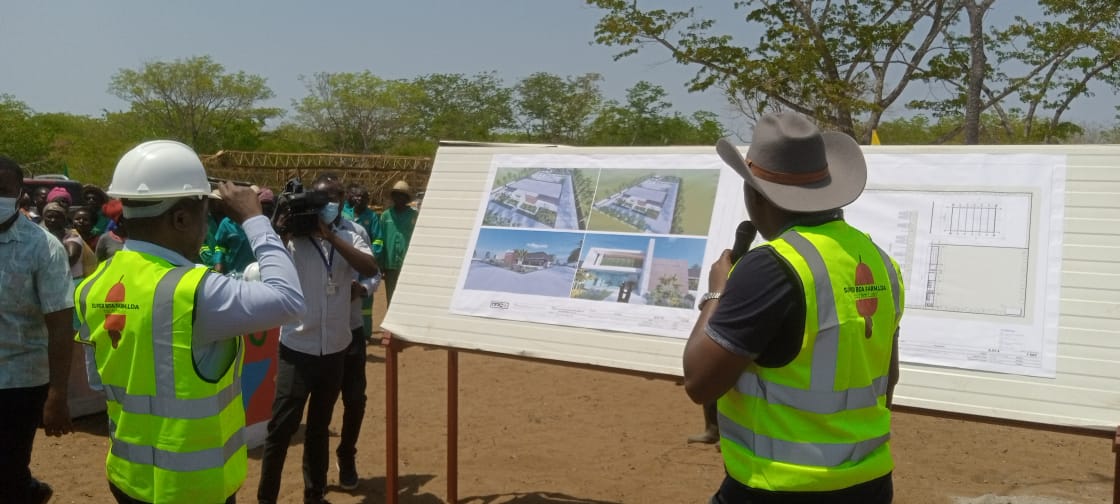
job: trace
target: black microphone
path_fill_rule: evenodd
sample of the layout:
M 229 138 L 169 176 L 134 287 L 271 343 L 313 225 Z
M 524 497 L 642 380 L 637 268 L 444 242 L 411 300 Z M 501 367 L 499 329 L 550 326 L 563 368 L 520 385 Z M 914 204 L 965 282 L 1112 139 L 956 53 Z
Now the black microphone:
M 738 261 L 748 250 L 751 244 L 754 240 L 757 234 L 757 230 L 754 224 L 749 220 L 745 220 L 740 223 L 736 230 L 736 234 L 730 257 L 732 264 Z

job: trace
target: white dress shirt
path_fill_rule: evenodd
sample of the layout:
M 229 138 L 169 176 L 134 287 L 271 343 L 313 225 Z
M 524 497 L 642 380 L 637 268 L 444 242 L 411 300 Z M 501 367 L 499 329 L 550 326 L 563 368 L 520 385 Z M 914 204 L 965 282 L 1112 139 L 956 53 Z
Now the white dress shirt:
M 363 310 L 363 297 L 357 297 L 351 300 L 351 310 L 350 321 L 351 329 L 364 329 Z M 373 297 L 380 283 L 380 273 L 370 277 L 359 277 L 358 282 L 365 290 L 367 294 L 365 297 Z M 369 236 L 365 229 L 355 222 L 344 219 L 340 219 L 340 225 L 357 234 L 368 244 L 369 242 Z
M 289 349 L 316 356 L 332 354 L 345 351 L 352 341 L 350 322 L 351 318 L 350 287 L 352 281 L 359 278 L 358 272 L 325 240 L 303 236 L 291 238 L 287 246 L 295 263 L 306 306 L 306 314 L 300 319 L 281 326 L 280 342 Z M 372 252 L 367 242 L 346 227 L 334 226 L 333 230 L 341 239 L 350 243 L 361 252 L 372 256 Z

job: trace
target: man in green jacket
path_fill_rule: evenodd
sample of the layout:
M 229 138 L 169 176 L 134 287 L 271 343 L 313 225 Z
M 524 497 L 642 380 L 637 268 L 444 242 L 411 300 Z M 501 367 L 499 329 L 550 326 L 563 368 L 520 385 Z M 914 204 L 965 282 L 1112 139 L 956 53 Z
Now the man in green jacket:
M 392 297 L 417 219 L 418 211 L 409 205 L 413 198 L 412 190 L 406 181 L 402 180 L 395 183 L 390 193 L 393 205 L 382 212 L 381 217 L 380 236 L 374 241 L 373 248 L 381 247 L 381 252 L 377 258 L 382 270 L 387 302 L 391 303 Z

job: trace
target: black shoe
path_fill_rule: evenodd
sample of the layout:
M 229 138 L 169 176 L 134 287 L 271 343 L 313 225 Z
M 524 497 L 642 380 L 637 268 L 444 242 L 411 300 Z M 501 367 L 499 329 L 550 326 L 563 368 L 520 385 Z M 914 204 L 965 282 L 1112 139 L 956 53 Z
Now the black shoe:
M 339 484 L 342 489 L 347 490 L 352 490 L 358 487 L 358 477 L 354 460 L 352 458 L 347 460 L 340 457 L 337 462 L 339 473 Z
M 37 480 L 34 480 L 31 485 L 31 488 L 28 494 L 30 498 L 29 502 L 33 504 L 45 504 L 50 500 L 53 495 L 53 489 L 47 484 Z

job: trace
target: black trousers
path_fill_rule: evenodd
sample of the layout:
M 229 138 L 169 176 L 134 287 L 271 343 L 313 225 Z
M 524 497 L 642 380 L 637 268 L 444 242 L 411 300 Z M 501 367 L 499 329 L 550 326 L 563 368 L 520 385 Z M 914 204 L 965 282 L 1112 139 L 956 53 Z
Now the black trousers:
M 275 503 L 278 497 L 284 463 L 291 438 L 298 429 L 306 406 L 307 414 L 303 456 L 304 502 L 319 502 L 325 493 L 329 460 L 329 428 L 334 406 L 339 396 L 345 351 L 321 356 L 305 354 L 288 348 L 281 343 L 276 378 L 276 393 L 264 449 L 257 496 L 260 503 Z
M 34 438 L 40 424 L 49 386 L 43 385 L 34 387 L 0 389 L 0 404 L 4 410 L 0 417 L 0 477 L 5 481 L 0 486 L 0 502 L 18 504 L 29 502 L 34 481 L 29 468 Z
M 111 493 L 119 504 L 150 504 L 143 501 L 138 500 L 129 496 L 123 491 L 111 482 L 109 482 L 110 491 Z M 225 504 L 236 504 L 236 492 L 225 501 Z
M 892 473 L 845 489 L 825 492 L 786 492 L 768 491 L 749 488 L 727 475 L 718 492 L 711 500 L 711 504 L 815 504 L 819 503 L 840 504 L 890 504 L 893 499 L 893 486 Z
M 366 356 L 366 338 L 363 334 L 364 326 L 352 330 L 352 336 L 353 340 L 344 357 L 343 372 L 341 387 L 341 394 L 343 405 L 343 412 L 342 425 L 339 444 L 336 450 L 336 454 L 339 459 L 352 462 L 357 452 L 356 444 L 359 437 L 367 399 L 365 394 L 367 385 L 365 372 Z

